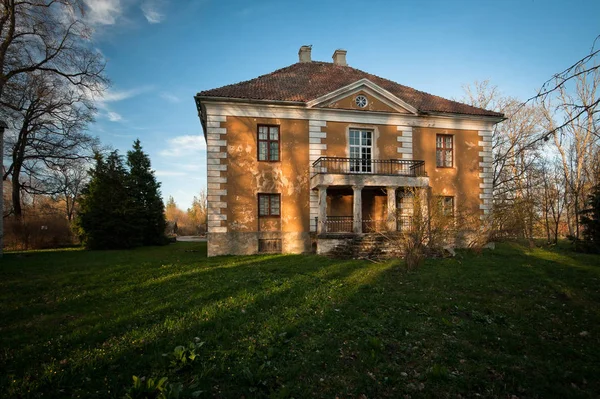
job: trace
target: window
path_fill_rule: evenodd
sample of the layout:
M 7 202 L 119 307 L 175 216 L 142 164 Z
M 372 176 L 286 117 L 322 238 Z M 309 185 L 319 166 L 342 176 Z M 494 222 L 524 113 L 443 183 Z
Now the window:
M 258 194 L 259 217 L 280 217 L 280 194 Z
M 258 251 L 260 253 L 281 253 L 282 251 L 281 239 L 259 239 L 258 242 L 259 246 Z
M 450 216 L 450 217 L 454 216 L 454 197 L 450 196 L 443 196 L 439 197 L 439 203 L 440 211 L 443 216 Z
M 350 129 L 349 134 L 350 164 L 350 172 L 371 173 L 372 169 L 371 155 L 372 153 L 372 131 L 366 130 Z
M 437 134 L 436 137 L 436 166 L 442 168 L 449 168 L 453 167 L 453 135 L 447 135 Z
M 279 126 L 267 125 L 258 125 L 258 161 L 266 161 L 275 162 L 280 160 L 280 137 Z
M 363 108 L 367 106 L 368 105 L 368 101 L 366 97 L 362 95 L 358 95 L 355 99 L 355 102 L 358 107 Z

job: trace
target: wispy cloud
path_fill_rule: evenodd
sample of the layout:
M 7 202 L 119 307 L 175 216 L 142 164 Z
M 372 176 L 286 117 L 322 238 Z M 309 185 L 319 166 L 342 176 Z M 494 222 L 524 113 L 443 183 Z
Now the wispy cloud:
M 120 0 L 84 0 L 84 2 L 87 7 L 87 20 L 92 25 L 114 25 L 123 12 L 123 8 Z
M 167 157 L 179 157 L 193 154 L 205 149 L 205 145 L 204 138 L 199 135 L 182 135 L 167 140 L 167 148 L 161 151 L 159 155 Z
M 152 86 L 143 86 L 131 89 L 123 90 L 107 90 L 99 100 L 105 103 L 121 101 L 144 93 L 152 90 Z
M 165 17 L 161 10 L 162 6 L 163 6 L 163 2 L 159 0 L 146 0 L 142 2 L 140 7 L 144 16 L 149 23 L 154 24 L 159 23 L 163 21 Z
M 117 122 L 122 120 L 123 119 L 121 115 L 115 112 L 111 111 L 110 111 L 108 112 L 107 113 L 107 117 L 109 121 L 113 122 Z
M 109 132 L 108 134 L 111 136 L 121 138 L 131 138 L 135 137 L 135 135 L 129 134 L 125 134 Z
M 195 172 L 203 170 L 205 166 L 204 164 L 192 163 L 187 163 L 183 165 L 181 165 L 181 168 L 187 171 Z
M 155 173 L 156 176 L 164 176 L 168 177 L 181 176 L 185 176 L 188 174 L 185 172 L 176 171 L 162 170 L 156 170 Z
M 108 105 L 114 103 L 132 98 L 148 91 L 152 90 L 152 86 L 144 86 L 126 90 L 106 90 L 100 97 L 96 96 L 93 92 L 89 92 L 89 96 L 94 99 L 97 107 L 100 110 L 99 117 L 107 119 L 112 122 L 124 122 L 122 115 L 112 109 L 114 107 Z
M 132 18 L 131 8 L 134 7 L 137 11 L 138 7 L 149 24 L 156 24 L 162 22 L 165 18 L 164 10 L 167 0 L 83 0 L 86 10 L 86 19 L 89 24 L 94 27 L 108 26 L 128 24 L 132 23 Z
M 164 92 L 160 94 L 160 97 L 169 102 L 173 103 L 177 103 L 181 102 L 181 99 L 178 97 L 172 94 L 165 92 Z

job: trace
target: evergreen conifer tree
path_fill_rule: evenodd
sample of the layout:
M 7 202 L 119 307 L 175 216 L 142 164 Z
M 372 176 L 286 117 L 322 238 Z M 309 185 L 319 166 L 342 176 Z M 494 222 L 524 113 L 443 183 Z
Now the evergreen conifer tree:
M 583 226 L 583 247 L 586 251 L 600 253 L 600 183 L 593 187 L 592 191 L 588 198 L 587 207 L 582 213 L 581 222 Z
M 131 199 L 127 188 L 128 174 L 124 166 L 122 157 L 116 151 L 112 151 L 105 160 L 101 154 L 95 154 L 96 166 L 90 171 L 91 179 L 88 185 L 84 188 L 80 202 L 80 209 L 77 223 L 79 228 L 82 241 L 88 249 L 105 249 L 128 248 L 136 245 L 137 228 Z
M 147 154 L 143 152 L 139 138 L 133 145 L 133 149 L 127 152 L 127 164 L 129 168 L 128 185 L 128 190 L 131 197 L 132 205 L 132 210 L 134 215 L 135 223 L 139 230 L 137 236 L 139 245 L 154 245 L 165 244 L 167 241 L 165 234 L 166 224 L 164 205 L 161 196 L 160 187 L 160 183 L 156 181 L 154 172 L 151 168 L 151 163 Z

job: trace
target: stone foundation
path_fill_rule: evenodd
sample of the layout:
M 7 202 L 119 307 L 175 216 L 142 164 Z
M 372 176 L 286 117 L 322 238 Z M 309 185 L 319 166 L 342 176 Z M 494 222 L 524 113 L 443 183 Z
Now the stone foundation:
M 229 232 L 225 233 L 208 233 L 208 256 L 231 255 L 250 255 L 258 253 L 259 245 L 259 239 L 281 239 L 282 253 L 291 254 L 295 254 L 308 253 L 312 251 L 312 240 L 309 232 Z
M 334 249 L 343 245 L 347 245 L 351 243 L 354 237 L 355 236 L 319 236 L 317 239 L 317 243 L 316 254 L 323 255 L 331 253 Z

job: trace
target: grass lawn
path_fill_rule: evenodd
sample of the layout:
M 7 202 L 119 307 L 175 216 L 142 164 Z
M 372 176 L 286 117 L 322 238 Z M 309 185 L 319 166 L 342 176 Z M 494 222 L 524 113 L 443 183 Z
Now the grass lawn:
M 406 397 L 496 397 L 501 398 L 600 397 L 600 257 L 573 253 L 564 248 L 530 250 L 517 244 L 501 244 L 495 252 L 461 253 L 454 259 L 429 260 L 421 269 L 407 274 L 399 262 L 338 261 L 316 256 L 265 256 L 206 258 L 205 243 L 178 243 L 169 246 L 122 251 L 89 252 L 78 250 L 7 254 L 0 262 L 0 397 L 122 397 L 132 385 L 132 376 L 167 377 L 170 385 L 183 384 L 181 397 L 359 398 Z M 197 355 L 192 361 L 189 351 L 174 355 L 174 349 L 181 344 Z

